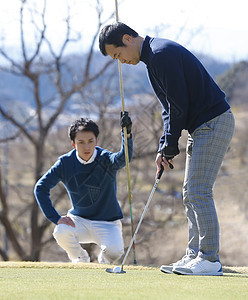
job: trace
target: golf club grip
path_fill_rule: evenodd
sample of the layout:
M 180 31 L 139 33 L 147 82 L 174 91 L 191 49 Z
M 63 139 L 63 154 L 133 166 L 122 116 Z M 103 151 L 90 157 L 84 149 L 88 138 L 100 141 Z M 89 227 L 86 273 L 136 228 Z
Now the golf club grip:
M 169 165 L 170 169 L 174 169 L 174 166 L 168 161 L 168 157 L 167 159 L 164 155 L 163 157 L 165 157 Z
M 170 162 L 168 162 L 169 164 L 170 169 L 174 169 L 174 166 Z M 167 160 L 168 161 L 168 160 Z
M 164 169 L 163 165 L 161 163 L 161 166 L 157 179 L 160 179 L 163 173 Z

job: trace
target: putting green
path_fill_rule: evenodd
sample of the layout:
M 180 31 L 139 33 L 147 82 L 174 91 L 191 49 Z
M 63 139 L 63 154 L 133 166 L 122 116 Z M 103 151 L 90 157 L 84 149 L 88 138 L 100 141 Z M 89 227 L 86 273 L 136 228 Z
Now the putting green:
M 48 263 L 18 262 L 0 262 L 0 299 L 4 299 L 8 300 L 15 299 L 90 299 L 136 299 L 202 299 L 248 299 L 248 268 L 224 268 L 224 276 L 184 276 L 165 274 L 160 272 L 159 268 L 136 266 L 125 266 L 126 274 L 112 274 L 105 271 L 106 267 L 114 267 L 105 265 L 93 264 Z

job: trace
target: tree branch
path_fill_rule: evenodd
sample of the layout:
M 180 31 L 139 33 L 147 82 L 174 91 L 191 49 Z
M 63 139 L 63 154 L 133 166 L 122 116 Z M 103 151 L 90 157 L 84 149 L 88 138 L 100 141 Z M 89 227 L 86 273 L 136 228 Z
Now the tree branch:
M 29 139 L 31 143 L 35 144 L 35 141 L 31 134 L 25 129 L 26 124 L 29 122 L 30 122 L 30 120 L 26 120 L 23 124 L 19 123 L 13 116 L 8 113 L 0 106 L 0 113 L 5 119 L 9 121 L 18 128 L 19 128 L 21 133 L 22 133 Z

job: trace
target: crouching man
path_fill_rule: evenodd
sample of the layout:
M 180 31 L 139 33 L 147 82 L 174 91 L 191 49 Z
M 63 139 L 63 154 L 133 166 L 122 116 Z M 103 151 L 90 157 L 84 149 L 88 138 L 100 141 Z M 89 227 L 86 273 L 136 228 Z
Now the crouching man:
M 69 136 L 72 142 L 73 150 L 59 157 L 57 161 L 39 180 L 35 185 L 34 194 L 41 209 L 45 216 L 52 222 L 56 224 L 53 234 L 57 242 L 66 252 L 69 258 L 73 262 L 90 262 L 90 258 L 86 250 L 85 251 L 79 243 L 96 243 L 101 249 L 98 259 L 99 263 L 111 263 L 118 259 L 123 255 L 124 249 L 124 244 L 122 234 L 122 225 L 120 220 L 123 216 L 121 209 L 117 200 L 117 184 L 116 179 L 117 171 L 125 166 L 125 160 L 124 137 L 122 132 L 122 142 L 121 149 L 118 153 L 113 153 L 97 146 L 97 139 L 99 132 L 98 125 L 91 120 L 82 118 L 73 123 L 69 128 Z M 54 207 L 50 198 L 50 190 L 60 182 L 62 182 L 66 188 L 72 204 L 72 208 L 68 212 L 66 216 L 61 216 Z M 133 152 L 131 129 L 132 123 L 128 113 L 124 111 L 121 115 L 120 124 L 122 128 L 127 127 L 127 139 L 129 158 L 131 160 Z

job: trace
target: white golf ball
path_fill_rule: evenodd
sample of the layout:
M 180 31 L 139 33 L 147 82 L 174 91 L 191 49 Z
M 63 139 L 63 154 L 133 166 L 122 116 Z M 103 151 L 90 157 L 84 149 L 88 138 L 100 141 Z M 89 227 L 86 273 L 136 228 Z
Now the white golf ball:
M 115 266 L 113 269 L 113 272 L 116 273 L 120 273 L 121 272 L 121 268 L 119 266 Z

